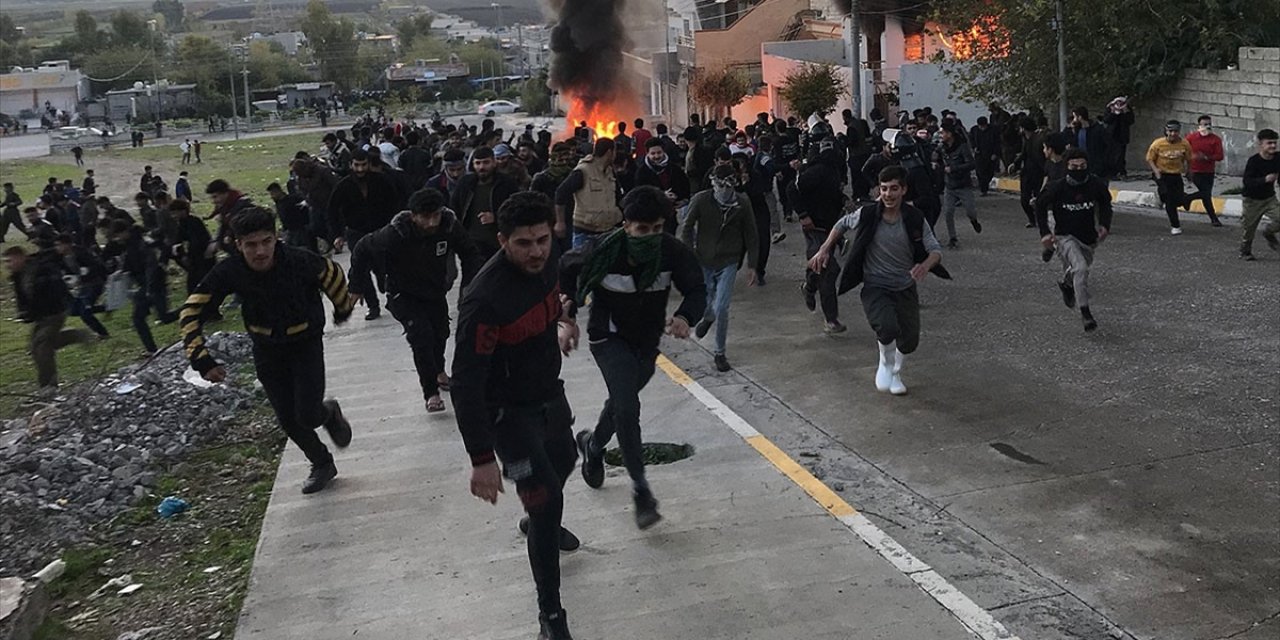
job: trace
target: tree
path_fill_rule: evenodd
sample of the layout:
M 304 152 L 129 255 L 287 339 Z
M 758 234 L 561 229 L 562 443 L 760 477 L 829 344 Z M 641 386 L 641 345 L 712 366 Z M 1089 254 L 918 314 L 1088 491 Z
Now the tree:
M 8 44 L 17 44 L 22 37 L 12 17 L 7 14 L 0 14 L 0 42 Z
M 230 97 L 233 68 L 239 70 L 233 64 L 232 56 L 226 48 L 206 36 L 187 35 L 175 48 L 175 67 L 170 74 L 175 82 L 195 84 L 202 108 L 197 110 L 203 116 L 213 112 L 230 114 Z
M 467 43 L 455 46 L 452 52 L 458 56 L 460 62 L 469 65 L 472 77 L 478 74 L 493 76 L 505 74 L 505 61 L 496 41 L 491 39 L 484 39 L 474 43 Z
M 431 14 L 419 14 L 414 16 L 406 17 L 396 24 L 396 29 L 400 39 L 402 50 L 408 50 L 412 48 L 416 39 L 421 36 L 428 36 L 433 20 Z
M 277 43 L 253 42 L 249 47 L 247 65 L 250 72 L 250 80 L 254 88 L 272 88 L 280 85 L 307 81 L 309 77 L 305 70 L 293 59 L 286 55 Z M 277 48 L 272 48 L 271 44 L 277 44 Z
M 805 64 L 788 74 L 778 91 L 780 96 L 797 116 L 806 117 L 813 114 L 825 115 L 833 110 L 840 96 L 848 92 L 848 84 L 844 74 L 831 65 L 813 64 Z
M 29 67 L 34 65 L 34 59 L 29 45 L 22 36 L 12 18 L 6 14 L 0 14 L 0 72 L 6 72 L 14 66 Z
M 137 14 L 130 11 L 121 10 L 116 12 L 111 16 L 112 44 L 116 46 L 133 46 L 143 48 L 150 48 L 153 41 L 160 39 L 154 38 L 145 20 Z
M 171 32 L 179 32 L 185 30 L 185 8 L 180 0 L 155 0 L 152 6 L 152 11 L 163 16 L 167 30 Z
M 728 110 L 740 103 L 751 90 L 751 84 L 748 78 L 738 70 L 730 69 L 711 69 L 701 68 L 696 70 L 690 85 L 690 95 L 697 104 L 717 110 Z
M 358 49 L 353 25 L 346 19 L 336 21 L 323 0 L 309 0 L 304 18 L 301 23 L 301 27 L 320 66 L 323 78 L 335 82 L 340 89 L 349 89 L 360 81 L 358 69 L 359 62 Z
M 86 75 L 105 80 L 99 84 L 104 86 L 106 90 L 125 88 L 130 86 L 135 82 L 150 82 L 152 78 L 151 56 L 147 51 L 129 46 L 113 46 L 85 56 L 83 68 Z
M 1280 3 L 1251 0 L 1166 0 L 1160 3 L 1098 3 L 1064 2 L 1064 37 L 1067 44 L 1067 80 L 1070 105 L 1102 105 L 1118 94 L 1139 98 L 1161 93 L 1188 68 L 1207 67 L 1220 68 L 1235 62 L 1238 46 L 1280 46 Z M 935 5 L 935 20 L 950 26 L 942 34 L 956 54 L 945 70 L 954 81 L 960 97 L 983 102 L 999 101 L 1031 109 L 1057 104 L 1057 65 L 1054 3 L 1046 0 L 948 0 Z
M 547 76 L 545 70 L 537 77 L 531 78 L 525 82 L 521 88 L 520 101 L 522 107 L 528 114 L 539 115 L 549 113 L 551 108 L 550 92 L 547 86 Z

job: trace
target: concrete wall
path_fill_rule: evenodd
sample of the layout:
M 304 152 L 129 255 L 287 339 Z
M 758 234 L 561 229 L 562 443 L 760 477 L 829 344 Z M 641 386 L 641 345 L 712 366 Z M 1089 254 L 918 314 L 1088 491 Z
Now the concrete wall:
M 1152 140 L 1162 135 L 1165 122 L 1175 118 L 1184 124 L 1184 133 L 1193 131 L 1197 117 L 1207 114 L 1213 117 L 1216 133 L 1223 138 L 1226 159 L 1217 167 L 1220 174 L 1237 175 L 1242 173 L 1246 159 L 1255 152 L 1254 137 L 1258 130 L 1264 128 L 1280 129 L 1280 48 L 1240 48 L 1237 68 L 1224 70 L 1189 69 L 1167 94 L 1135 106 L 1136 119 L 1128 152 L 1127 163 L 1130 168 L 1145 166 L 1144 154 Z
M 988 109 L 982 104 L 964 102 L 952 97 L 952 83 L 945 75 L 941 64 L 913 63 L 903 65 L 900 69 L 900 110 L 912 111 L 919 108 L 932 107 L 935 114 L 939 114 L 944 109 L 955 111 L 963 124 L 967 127 L 975 126 L 977 117 L 987 115 Z
M 810 9 L 810 0 L 766 0 L 746 13 L 728 29 L 722 29 L 699 31 L 694 34 L 697 67 L 710 69 L 746 65 L 758 65 L 760 61 L 760 43 L 777 40 L 784 28 L 798 12 Z
M 778 117 L 796 116 L 802 118 L 807 118 L 809 114 L 793 113 L 786 103 L 778 94 L 778 89 L 785 81 L 788 75 L 806 63 L 833 64 L 847 70 L 844 41 L 839 40 L 813 40 L 805 41 L 765 43 L 762 47 L 761 60 L 762 79 L 767 84 L 767 95 L 766 108 L 752 112 L 751 121 L 757 111 L 769 111 Z M 846 92 L 841 94 L 833 113 L 838 114 L 843 110 L 851 107 L 850 95 Z

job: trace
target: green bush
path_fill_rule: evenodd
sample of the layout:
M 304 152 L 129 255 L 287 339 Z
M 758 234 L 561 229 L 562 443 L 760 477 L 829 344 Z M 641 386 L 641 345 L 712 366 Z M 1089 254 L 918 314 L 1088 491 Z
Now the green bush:
M 498 94 L 492 90 L 488 89 L 484 89 L 476 92 L 474 95 L 474 99 L 482 103 L 498 99 Z

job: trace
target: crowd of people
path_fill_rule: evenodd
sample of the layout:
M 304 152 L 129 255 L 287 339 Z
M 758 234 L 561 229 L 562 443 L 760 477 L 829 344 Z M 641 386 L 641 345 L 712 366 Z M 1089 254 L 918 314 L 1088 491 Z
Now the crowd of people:
M 654 373 L 661 336 L 705 338 L 715 328 L 711 351 L 716 370 L 728 371 L 729 309 L 740 269 L 748 286 L 766 286 L 771 246 L 786 238 L 782 222 L 798 219 L 807 251 L 799 299 L 810 312 L 822 311 L 825 333 L 843 333 L 838 296 L 858 287 L 866 318 L 879 344 L 876 390 L 903 396 L 903 364 L 921 340 L 918 286 L 930 273 L 948 279 L 943 248 L 959 246 L 954 211 L 962 209 L 976 234 L 983 232 L 975 201 L 998 172 L 1019 174 L 1028 226 L 1038 233 L 1045 262 L 1060 256 L 1062 301 L 1079 311 L 1085 332 L 1097 329 L 1088 288 L 1088 271 L 1113 222 L 1108 179 L 1125 171 L 1111 147 L 1116 138 L 1079 108 L 1069 129 L 1050 133 L 1045 121 L 993 107 L 968 130 L 952 112 L 901 112 L 892 125 L 875 110 L 868 122 L 845 111 L 841 131 L 819 116 L 804 122 L 761 115 L 741 129 L 732 119 L 693 121 L 674 135 L 666 124 L 618 123 L 616 137 L 597 137 L 585 122 L 559 142 L 547 131 L 505 132 L 487 118 L 477 125 L 403 122 L 367 115 L 350 128 L 324 133 L 316 153 L 300 150 L 260 204 L 224 180 L 211 180 L 202 191 L 214 204 L 211 229 L 191 212 L 192 190 L 184 170 L 171 188 L 146 166 L 130 213 L 100 195 L 90 169 L 80 186 L 53 178 L 31 207 L 6 183 L 0 239 L 12 224 L 39 247 L 33 255 L 14 245 L 5 250 L 22 317 L 33 324 L 31 347 L 42 388 L 56 386 L 55 350 L 65 344 L 109 335 L 94 314 L 132 302 L 133 327 L 150 354 L 157 349 L 147 321 L 178 322 L 191 366 L 215 383 L 227 374 L 204 344 L 203 328 L 232 296 L 252 337 L 256 370 L 283 429 L 312 464 L 302 492 L 320 492 L 338 475 L 332 454 L 314 431 L 323 425 L 339 448 L 351 442 L 351 427 L 336 400 L 325 398 L 322 295 L 332 302 L 334 322 L 345 322 L 360 304 L 371 322 L 387 311 L 403 328 L 428 414 L 445 411 L 448 392 L 472 467 L 471 492 L 496 502 L 505 477 L 514 482 L 528 515 L 518 525 L 527 534 L 544 638 L 570 638 L 559 596 L 559 552 L 581 544 L 561 523 L 564 486 L 579 456 L 587 485 L 603 486 L 603 449 L 616 436 L 632 486 L 636 525 L 643 530 L 662 520 L 641 454 L 640 394 Z M 1245 172 L 1243 256 L 1264 216 L 1264 238 L 1275 249 L 1280 222 L 1275 186 L 1280 169 L 1275 130 L 1262 130 Z M 609 392 L 594 428 L 572 432 L 573 415 L 560 378 L 561 357 L 579 346 L 578 312 L 587 309 L 587 343 Z M 1187 171 L 1202 175 L 1213 154 L 1196 151 L 1212 133 L 1201 119 L 1198 142 L 1183 140 L 1176 122 L 1150 147 L 1149 164 L 1167 191 Z M 185 272 L 186 302 L 179 311 L 168 308 L 170 264 Z M 1124 125 L 1127 107 L 1121 102 L 1107 106 L 1114 127 Z M 451 330 L 448 295 L 460 284 L 456 329 Z M 90 332 L 64 329 L 68 314 L 80 317 Z M 332 255 L 350 251 L 350 281 Z M 680 306 L 668 315 L 671 288 L 681 293 Z M 449 335 L 457 337 L 452 364 L 445 361 Z M 933 230 L 944 220 L 945 243 Z M 195 147 L 183 143 L 183 163 Z

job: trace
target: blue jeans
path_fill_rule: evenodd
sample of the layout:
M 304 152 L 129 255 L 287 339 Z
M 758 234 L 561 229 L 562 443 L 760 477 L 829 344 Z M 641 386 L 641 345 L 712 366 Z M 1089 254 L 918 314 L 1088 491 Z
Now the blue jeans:
M 578 249 L 585 245 L 588 242 L 604 234 L 581 231 L 574 229 L 572 237 L 572 249 Z
M 716 269 L 702 267 L 709 303 L 704 319 L 714 320 L 715 330 L 715 343 L 712 355 L 724 355 L 726 346 L 729 314 L 729 308 L 738 267 L 735 263 Z

